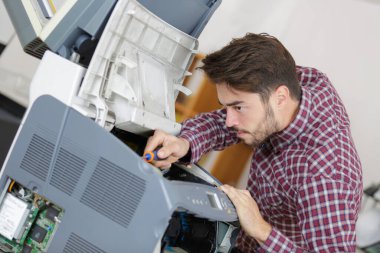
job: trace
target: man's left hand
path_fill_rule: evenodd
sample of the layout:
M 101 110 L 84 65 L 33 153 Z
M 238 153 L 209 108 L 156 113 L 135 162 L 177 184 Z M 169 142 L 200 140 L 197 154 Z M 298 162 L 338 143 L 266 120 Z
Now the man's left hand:
M 258 206 L 256 202 L 252 197 L 248 190 L 240 190 L 228 185 L 223 185 L 219 188 L 225 192 L 233 203 L 236 209 L 239 220 L 243 230 L 250 236 L 256 239 L 259 244 L 264 244 L 271 232 L 272 228 L 270 224 L 265 221 L 260 213 Z

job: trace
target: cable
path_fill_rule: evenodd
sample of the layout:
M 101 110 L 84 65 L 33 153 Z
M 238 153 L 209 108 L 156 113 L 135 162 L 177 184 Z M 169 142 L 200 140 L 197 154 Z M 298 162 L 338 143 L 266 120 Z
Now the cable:
M 11 192 L 12 189 L 15 183 L 15 182 L 13 179 L 9 186 L 8 191 L 9 192 Z

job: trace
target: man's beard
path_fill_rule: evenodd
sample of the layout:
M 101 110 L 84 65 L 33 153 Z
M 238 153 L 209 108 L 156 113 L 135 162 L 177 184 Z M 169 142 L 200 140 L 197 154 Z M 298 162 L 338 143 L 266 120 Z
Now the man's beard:
M 280 131 L 279 125 L 275 118 L 273 110 L 267 103 L 263 106 L 265 107 L 266 115 L 264 119 L 259 126 L 257 130 L 252 132 L 243 130 L 239 130 L 241 131 L 250 135 L 252 137 L 248 140 L 243 140 L 245 143 L 255 149 L 256 148 L 260 146 L 265 140 L 273 134 Z

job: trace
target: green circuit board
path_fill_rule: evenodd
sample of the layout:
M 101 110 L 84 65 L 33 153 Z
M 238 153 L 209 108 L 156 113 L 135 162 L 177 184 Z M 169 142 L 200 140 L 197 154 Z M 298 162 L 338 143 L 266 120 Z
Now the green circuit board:
M 18 201 L 27 207 L 25 213 L 26 217 L 21 220 L 16 238 L 10 239 L 0 233 L 0 252 L 13 253 L 31 253 L 46 252 L 64 214 L 63 210 L 59 207 L 51 203 L 38 195 L 16 183 L 12 187 L 11 191 L 8 191 L 5 195 L 10 194 L 12 199 L 18 198 Z M 22 191 L 23 195 L 17 194 L 17 191 Z M 6 212 L 0 208 L 0 216 L 2 215 L 1 211 Z M 0 220 L 0 225 L 6 226 L 2 222 Z M 5 206 L 2 202 L 0 206 Z M 12 212 L 12 210 L 8 210 L 8 212 Z M 4 202 L 4 197 L 2 201 Z

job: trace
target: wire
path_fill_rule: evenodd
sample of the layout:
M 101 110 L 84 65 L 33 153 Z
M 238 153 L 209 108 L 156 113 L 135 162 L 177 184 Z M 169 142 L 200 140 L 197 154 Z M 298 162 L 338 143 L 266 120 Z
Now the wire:
M 211 247 L 210 246 L 210 250 L 209 253 L 212 253 L 214 250 L 214 244 L 209 238 L 208 241 L 209 242 Z M 216 251 L 216 246 L 215 249 Z
M 11 192 L 12 189 L 15 183 L 15 182 L 13 179 L 9 186 L 8 191 L 9 192 Z

